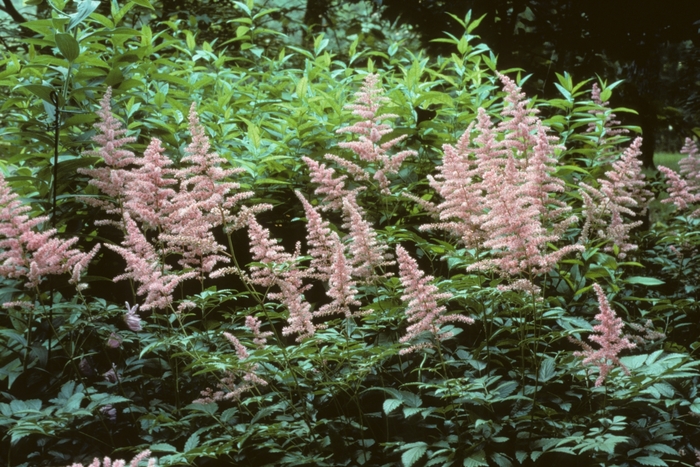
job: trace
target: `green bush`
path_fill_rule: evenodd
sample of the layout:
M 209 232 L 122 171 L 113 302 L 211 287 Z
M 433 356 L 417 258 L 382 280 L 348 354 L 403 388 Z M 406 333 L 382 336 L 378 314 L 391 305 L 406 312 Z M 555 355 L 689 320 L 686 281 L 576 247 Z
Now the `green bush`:
M 637 158 L 640 141 L 619 124 L 606 104 L 617 83 L 574 83 L 569 74 L 558 75 L 561 98 L 545 101 L 527 100 L 517 70 L 498 71 L 495 55 L 472 34 L 480 21 L 464 17 L 465 36 L 443 39 L 455 48 L 451 57 L 430 58 L 394 43 L 384 50 L 369 49 L 357 37 L 343 52 L 331 52 L 328 39 L 319 34 L 309 46 L 290 45 L 259 24 L 274 12 L 239 1 L 235 50 L 202 41 L 179 20 L 149 24 L 138 19 L 152 8 L 148 1 L 132 1 L 104 16 L 93 2 L 81 2 L 73 15 L 60 14 L 65 5 L 55 1 L 54 17 L 26 24 L 36 35 L 27 54 L 4 54 L 0 73 L 3 163 L 0 190 L 0 268 L 3 277 L 0 360 L 0 459 L 10 466 L 67 464 L 150 451 L 160 465 L 422 465 L 507 466 L 570 462 L 579 465 L 658 466 L 693 462 L 699 431 L 695 266 L 696 220 L 659 209 L 652 223 L 645 223 L 646 207 L 664 188 L 658 179 L 644 180 Z

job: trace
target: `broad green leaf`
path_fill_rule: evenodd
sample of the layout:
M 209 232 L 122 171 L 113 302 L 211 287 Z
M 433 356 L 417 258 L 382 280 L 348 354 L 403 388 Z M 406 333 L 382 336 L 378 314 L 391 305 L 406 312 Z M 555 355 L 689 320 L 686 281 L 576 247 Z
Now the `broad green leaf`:
M 468 458 L 463 461 L 463 467 L 488 467 L 489 465 L 486 460 L 485 453 L 483 450 L 471 455 L 469 458 Z
M 76 13 L 70 15 L 70 20 L 67 26 L 67 30 L 70 30 L 81 23 L 82 21 L 95 11 L 100 4 L 100 1 L 96 0 L 83 0 L 78 2 Z
M 396 399 L 386 399 L 383 404 L 383 409 L 386 415 L 388 415 L 394 411 L 403 404 L 403 401 Z
M 632 459 L 642 465 L 647 466 L 651 466 L 666 467 L 669 465 L 664 461 L 658 457 L 648 456 L 639 457 Z
M 55 33 L 55 41 L 58 48 L 61 53 L 69 62 L 73 62 L 77 59 L 80 53 L 80 49 L 79 45 L 77 41 L 71 34 L 67 33 Z
M 626 279 L 623 279 L 622 282 L 630 284 L 637 284 L 641 285 L 654 286 L 664 284 L 665 282 L 655 278 L 639 276 L 633 276 Z
M 404 452 L 401 457 L 402 463 L 404 467 L 411 467 L 426 453 L 427 449 L 427 444 L 423 442 L 419 442 L 415 443 L 411 443 L 411 447 Z
M 179 451 L 173 446 L 167 443 L 158 443 L 150 446 L 149 449 L 154 452 L 173 452 L 175 453 Z
M 200 441 L 199 436 L 197 433 L 193 433 L 188 439 L 185 444 L 184 447 L 184 452 L 187 452 L 192 450 L 198 447 Z
M 546 358 L 546 359 L 542 361 L 539 372 L 539 378 L 541 382 L 545 382 L 551 380 L 555 375 L 555 364 L 554 359 L 550 358 Z

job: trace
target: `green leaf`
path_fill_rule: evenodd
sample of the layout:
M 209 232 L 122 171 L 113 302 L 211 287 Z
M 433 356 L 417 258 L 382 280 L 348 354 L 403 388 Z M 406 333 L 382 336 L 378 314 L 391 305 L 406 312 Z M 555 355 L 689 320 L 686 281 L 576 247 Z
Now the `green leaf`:
M 71 34 L 67 33 L 55 33 L 55 41 L 58 48 L 61 53 L 69 62 L 73 62 L 77 59 L 80 53 L 80 49 L 79 45 L 77 41 Z
M 70 20 L 67 26 L 67 30 L 70 30 L 82 22 L 86 18 L 95 11 L 100 4 L 100 0 L 84 0 L 78 2 L 78 6 L 76 12 L 70 16 Z
M 513 465 L 510 459 L 504 455 L 499 453 L 494 453 L 490 455 L 491 460 L 492 460 L 500 467 L 512 467 Z
M 416 443 L 412 443 L 405 446 L 411 446 L 401 455 L 402 463 L 404 467 L 411 467 L 426 453 L 427 449 L 427 444 L 423 442 Z
M 483 450 L 471 455 L 469 458 L 464 460 L 463 465 L 465 467 L 488 467 L 488 463 L 485 457 L 485 453 Z
M 153 452 L 174 452 L 174 453 L 178 452 L 176 448 L 173 446 L 167 443 L 156 443 L 158 444 L 151 445 L 149 449 Z
M 386 415 L 388 415 L 391 413 L 403 404 L 403 400 L 393 399 L 386 399 L 383 404 L 383 409 Z
M 546 358 L 542 363 L 540 367 L 539 374 L 539 381 L 544 382 L 551 380 L 555 375 L 555 366 L 554 359 L 550 358 Z
M 184 452 L 187 452 L 192 450 L 198 447 L 200 441 L 199 436 L 197 433 L 193 433 L 188 439 L 185 444 L 184 447 Z
M 635 284 L 651 286 L 660 285 L 665 283 L 665 282 L 655 278 L 639 276 L 633 276 L 621 281 L 628 284 Z
M 149 0 L 132 0 L 135 4 L 155 11 L 155 9 Z
M 666 467 L 669 465 L 661 459 L 657 457 L 649 456 L 641 456 L 643 457 L 638 457 L 633 460 L 644 466 L 655 466 Z

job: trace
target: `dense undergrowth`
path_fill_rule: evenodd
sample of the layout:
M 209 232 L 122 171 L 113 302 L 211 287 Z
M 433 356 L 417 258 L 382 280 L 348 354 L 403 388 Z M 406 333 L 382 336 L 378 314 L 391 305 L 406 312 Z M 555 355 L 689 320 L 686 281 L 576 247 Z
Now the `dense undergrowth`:
M 257 24 L 272 12 L 240 1 L 236 53 L 198 39 L 178 21 L 148 25 L 137 20 L 150 3 L 138 0 L 102 16 L 86 1 L 72 16 L 60 14 L 25 25 L 37 33 L 25 55 L 2 55 L 0 128 L 0 270 L 3 280 L 0 320 L 0 462 L 10 466 L 87 464 L 95 457 L 130 458 L 147 449 L 160 465 L 346 465 L 463 466 L 568 465 L 635 466 L 693 465 L 700 448 L 700 414 L 698 342 L 697 196 L 698 152 L 689 140 L 681 174 L 642 172 L 637 156 L 643 140 L 617 120 L 627 110 L 607 108 L 615 84 L 558 75 L 560 99 L 528 99 L 520 90 L 519 70 L 498 70 L 496 57 L 472 34 L 480 21 L 464 18 L 465 36 L 444 38 L 455 47 L 450 57 L 429 58 L 394 44 L 368 49 L 359 35 L 347 50 L 333 52 L 322 34 L 309 48 L 288 44 Z

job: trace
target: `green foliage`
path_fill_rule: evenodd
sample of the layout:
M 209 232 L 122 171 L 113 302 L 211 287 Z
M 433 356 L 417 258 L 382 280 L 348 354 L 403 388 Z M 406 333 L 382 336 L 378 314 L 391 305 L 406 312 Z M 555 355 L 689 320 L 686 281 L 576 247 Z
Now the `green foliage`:
M 262 9 L 252 2 L 236 2 L 235 36 L 220 42 L 202 40 L 186 19 L 145 20 L 155 14 L 150 1 L 112 2 L 109 13 L 84 0 L 69 14 L 58 0 L 51 18 L 31 21 L 24 26 L 35 32 L 27 53 L 4 53 L 0 72 L 2 172 L 34 216 L 48 215 L 60 238 L 78 237 L 77 247 L 88 252 L 95 243 L 123 245 L 123 231 L 93 223 L 104 214 L 84 200 L 105 198 L 79 169 L 105 166 L 93 150 L 97 103 L 110 85 L 114 112 L 136 140 L 130 147 L 139 157 L 152 139 L 159 138 L 177 169 L 190 141 L 186 117 L 193 101 L 212 148 L 233 167 L 244 169 L 234 180 L 255 194 L 245 206 L 269 203 L 274 209 L 257 217 L 290 252 L 297 241 L 305 244 L 304 213 L 294 190 L 318 205 L 303 157 L 326 163 L 342 176 L 347 170 L 322 156 L 330 152 L 375 174 L 378 166 L 339 146 L 354 136 L 335 132 L 358 121 L 347 108 L 366 74 L 378 73 L 389 100 L 380 111 L 393 114 L 393 131 L 380 144 L 402 135 L 401 148 L 415 151 L 381 192 L 377 180 L 346 180 L 384 245 L 405 245 L 441 291 L 450 294 L 447 311 L 475 318 L 475 324 L 443 324 L 441 340 L 421 335 L 422 349 L 406 354 L 400 339 L 407 331 L 405 292 L 394 265 L 385 265 L 376 280 L 357 284 L 361 316 L 325 318 L 313 337 L 299 340 L 281 334 L 290 310 L 238 275 L 184 282 L 176 292 L 174 306 L 141 314 L 143 329 L 135 332 L 125 324 L 123 302 L 140 303 L 134 285 L 111 280 L 124 271 L 124 261 L 103 247 L 82 279 L 90 287 L 77 291 L 60 276 L 28 291 L 22 282 L 3 277 L 2 303 L 21 301 L 34 307 L 7 306 L 0 314 L 0 458 L 7 466 L 64 464 L 149 448 L 162 465 L 303 465 L 506 466 L 562 463 L 582 458 L 587 465 L 663 465 L 691 461 L 698 437 L 698 307 L 697 220 L 661 212 L 651 225 L 631 233 L 640 248 L 623 259 L 605 238 L 580 239 L 581 223 L 572 225 L 547 247 L 552 251 L 580 241 L 582 249 L 533 279 L 543 292 L 537 297 L 501 287 L 509 282 L 495 272 L 468 268 L 493 252 L 469 248 L 447 233 L 417 228 L 432 221 L 415 200 L 440 202 L 427 179 L 442 162 L 443 144 L 454 144 L 483 108 L 494 122 L 506 121 L 495 55 L 471 34 L 482 19 L 457 18 L 467 33 L 441 40 L 454 48 L 451 56 L 432 59 L 397 42 L 375 49 L 362 33 L 342 43 L 319 33 L 311 43 L 291 42 L 268 23 L 280 20 L 275 9 Z M 629 135 L 609 133 L 610 114 L 628 109 L 608 109 L 591 99 L 589 82 L 575 83 L 569 74 L 558 75 L 559 99 L 529 102 L 558 139 L 556 175 L 567 187 L 555 197 L 585 219 L 580 183 L 597 187 L 630 141 Z M 624 368 L 613 368 L 603 386 L 594 386 L 596 371 L 582 365 L 570 340 L 587 340 L 599 307 L 590 288 L 601 283 L 617 315 L 627 324 L 626 333 L 640 336 L 638 348 L 620 358 Z M 283 273 L 291 264 L 252 263 L 245 235 L 220 229 L 213 233 L 228 242 L 227 254 L 241 271 L 255 267 Z M 236 397 L 208 401 L 201 392 L 219 385 L 231 392 L 252 372 L 265 381 Z M 320 279 L 303 296 L 316 309 L 330 301 Z M 254 315 L 269 334 L 267 345 L 259 345 L 245 318 Z M 334 232 L 348 232 L 338 213 L 324 213 Z M 249 355 L 241 360 L 224 332 L 236 337 Z M 604 102 L 618 84 L 599 83 Z M 182 274 L 174 255 L 162 263 Z M 654 330 L 667 334 L 665 339 L 641 338 Z

